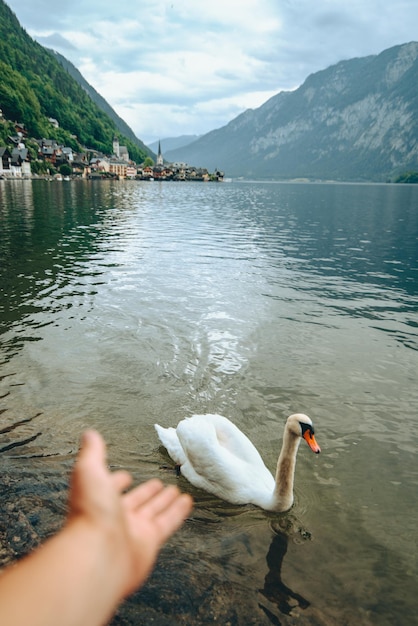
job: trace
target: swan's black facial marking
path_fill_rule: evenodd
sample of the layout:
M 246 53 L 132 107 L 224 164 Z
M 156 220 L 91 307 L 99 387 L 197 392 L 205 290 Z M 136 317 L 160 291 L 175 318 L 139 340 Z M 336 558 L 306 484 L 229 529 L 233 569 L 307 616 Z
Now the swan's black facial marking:
M 313 426 L 309 424 L 301 422 L 299 422 L 301 427 L 302 432 L 302 436 L 304 436 L 305 432 L 309 432 L 312 435 L 314 435 L 315 431 Z
M 314 429 L 312 425 L 303 422 L 299 422 L 301 429 L 301 436 L 304 438 L 311 450 L 317 454 L 319 454 L 321 450 L 314 436 Z

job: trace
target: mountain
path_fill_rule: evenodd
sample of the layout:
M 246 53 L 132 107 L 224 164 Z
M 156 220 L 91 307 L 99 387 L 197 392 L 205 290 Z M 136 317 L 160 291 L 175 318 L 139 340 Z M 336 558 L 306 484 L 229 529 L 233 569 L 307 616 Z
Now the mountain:
M 182 148 L 199 139 L 200 135 L 182 135 L 182 136 L 160 139 L 161 149 L 163 154 L 168 151 L 177 149 Z M 159 141 L 155 141 L 148 146 L 154 153 L 158 152 Z
M 155 157 L 154 152 L 139 139 L 136 136 L 134 132 L 129 126 L 114 110 L 108 103 L 84 78 L 77 68 L 67 59 L 56 51 L 50 50 L 51 54 L 53 54 L 66 71 L 71 75 L 97 105 L 102 110 L 113 120 L 117 128 L 122 135 L 127 138 L 150 156 Z
M 132 158 L 141 163 L 150 151 L 121 134 L 114 120 L 93 101 L 86 89 L 82 87 L 58 61 L 56 55 L 33 40 L 20 25 L 16 17 L 3 0 L 0 0 L 0 105 L 4 119 L 15 121 L 24 124 L 30 136 L 40 138 L 44 137 L 56 140 L 77 149 L 83 146 L 96 149 L 105 153 L 112 153 L 113 136 L 118 135 L 121 143 L 126 145 Z M 11 130 L 4 124 L 0 124 L 0 140 L 4 142 Z M 55 128 L 47 119 L 54 118 L 59 122 L 59 128 Z
M 218 168 L 225 171 L 228 175 L 272 179 L 290 179 L 294 178 L 385 181 L 406 170 L 418 170 L 418 42 L 412 42 L 387 49 L 380 54 L 344 61 L 312 75 L 295 91 L 278 93 L 256 110 L 247 110 L 228 124 L 203 136 L 188 146 L 163 154 L 167 160 L 189 162 L 212 170 Z

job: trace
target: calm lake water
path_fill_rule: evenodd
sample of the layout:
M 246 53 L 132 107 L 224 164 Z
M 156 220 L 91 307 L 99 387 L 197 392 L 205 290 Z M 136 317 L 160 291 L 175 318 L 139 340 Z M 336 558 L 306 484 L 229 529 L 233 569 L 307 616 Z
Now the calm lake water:
M 15 479 L 29 529 L 41 537 L 55 529 L 64 514 L 66 480 L 82 429 L 96 426 L 108 441 L 111 466 L 128 468 L 139 481 L 156 475 L 194 494 L 196 505 L 192 517 L 164 550 L 149 583 L 122 606 L 112 624 L 267 624 L 411 625 L 418 612 L 417 582 L 418 385 L 418 186 L 248 183 L 238 182 L 219 184 L 181 183 L 0 181 L 0 284 L 1 290 L 0 471 Z M 174 425 L 185 415 L 215 412 L 229 416 L 254 442 L 272 471 L 275 467 L 287 415 L 303 411 L 312 417 L 323 454 L 314 456 L 304 444 L 298 453 L 294 508 L 285 515 L 270 514 L 251 506 L 236 507 L 196 490 L 182 478 L 177 479 L 154 431 L 153 424 Z

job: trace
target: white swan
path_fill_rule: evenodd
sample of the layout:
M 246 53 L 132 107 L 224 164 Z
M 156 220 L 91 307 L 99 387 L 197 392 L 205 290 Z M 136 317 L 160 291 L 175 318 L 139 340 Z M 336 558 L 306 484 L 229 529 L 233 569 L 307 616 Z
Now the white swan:
M 159 438 L 176 464 L 180 466 L 181 472 L 193 485 L 234 504 L 244 504 L 251 503 L 267 510 L 283 512 L 289 510 L 293 503 L 293 486 L 297 451 L 302 437 L 306 440 L 310 448 L 316 453 L 320 453 L 320 448 L 315 439 L 311 418 L 303 414 L 294 414 L 288 418 L 285 427 L 282 448 L 278 460 L 275 480 L 265 465 L 258 451 L 248 438 L 227 418 L 214 414 L 205 415 L 194 415 L 179 422 L 177 428 L 164 428 L 155 423 Z

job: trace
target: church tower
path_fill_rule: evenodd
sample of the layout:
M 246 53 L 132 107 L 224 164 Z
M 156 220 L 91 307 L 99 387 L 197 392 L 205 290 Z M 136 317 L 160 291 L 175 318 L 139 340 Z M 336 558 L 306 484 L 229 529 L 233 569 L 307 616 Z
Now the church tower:
M 161 151 L 161 145 L 159 140 L 158 149 L 157 160 L 156 165 L 159 166 L 163 166 L 163 157 Z
M 113 154 L 119 158 L 120 156 L 120 147 L 118 138 L 115 136 L 113 140 Z

